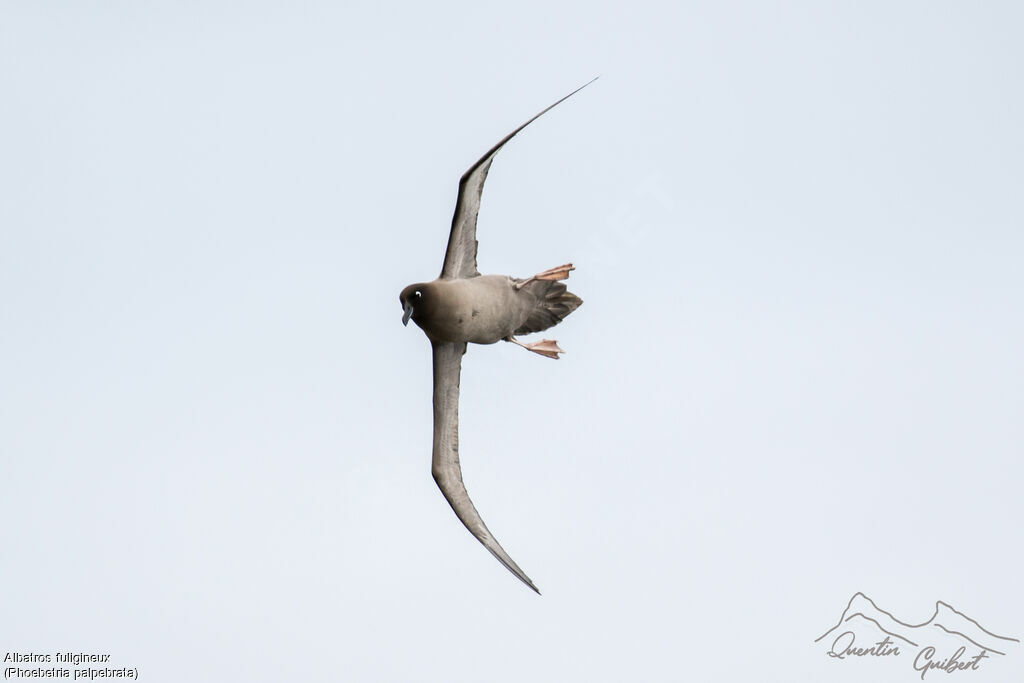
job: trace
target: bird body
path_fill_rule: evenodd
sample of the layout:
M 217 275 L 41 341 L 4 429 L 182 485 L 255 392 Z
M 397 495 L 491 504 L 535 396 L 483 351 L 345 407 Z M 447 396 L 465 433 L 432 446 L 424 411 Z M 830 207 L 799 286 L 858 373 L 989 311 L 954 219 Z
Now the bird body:
M 485 345 L 508 339 L 514 335 L 540 331 L 554 325 L 582 303 L 580 299 L 567 291 L 564 285 L 546 280 L 537 280 L 521 285 L 525 281 L 503 275 L 484 275 L 467 279 L 440 279 L 407 287 L 402 294 L 403 307 L 410 298 L 417 298 L 411 318 L 433 342 L 468 342 Z M 541 319 L 545 313 L 549 314 L 547 325 Z M 529 326 L 531 319 L 539 321 Z
M 418 285 L 411 285 L 412 292 L 420 291 L 421 301 L 416 304 L 411 318 L 427 335 L 432 341 L 491 344 L 511 336 L 526 318 L 533 303 L 523 292 L 514 290 L 514 278 L 502 275 L 486 275 L 468 279 L 440 279 Z
M 410 285 L 402 290 L 403 325 L 411 319 L 423 330 L 431 342 L 433 366 L 433 429 L 432 474 L 438 486 L 458 517 L 472 534 L 510 571 L 533 590 L 539 593 L 535 585 L 504 550 L 487 528 L 469 496 L 463 481 L 458 446 L 458 409 L 461 362 L 468 343 L 491 344 L 503 340 L 517 344 L 546 357 L 556 359 L 563 351 L 553 339 L 530 343 L 519 342 L 514 335 L 541 331 L 557 324 L 583 303 L 562 284 L 574 267 L 568 263 L 524 279 L 503 275 L 481 275 L 477 268 L 476 222 L 484 183 L 494 157 L 503 145 L 529 124 L 582 88 L 578 88 L 535 116 L 508 135 L 476 162 L 461 178 L 456 208 L 440 277 L 432 281 Z

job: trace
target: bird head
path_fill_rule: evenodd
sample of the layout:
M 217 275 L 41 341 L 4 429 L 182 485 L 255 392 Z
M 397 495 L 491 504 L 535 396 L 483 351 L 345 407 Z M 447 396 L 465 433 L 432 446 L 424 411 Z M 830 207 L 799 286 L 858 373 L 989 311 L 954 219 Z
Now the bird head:
M 426 289 L 426 285 L 422 283 L 418 283 L 405 287 L 400 294 L 400 302 L 403 307 L 403 325 L 407 325 L 410 318 L 414 316 L 416 312 L 416 306 L 422 303 Z

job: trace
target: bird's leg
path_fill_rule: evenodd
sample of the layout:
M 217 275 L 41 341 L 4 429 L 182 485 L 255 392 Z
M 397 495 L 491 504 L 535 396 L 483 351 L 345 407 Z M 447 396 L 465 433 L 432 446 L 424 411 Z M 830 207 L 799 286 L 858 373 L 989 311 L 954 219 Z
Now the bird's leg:
M 513 343 L 543 356 L 558 360 L 560 353 L 566 353 L 560 348 L 555 340 L 543 340 L 529 344 L 525 344 L 519 341 L 513 336 L 509 336 L 504 340 Z
M 546 270 L 516 284 L 514 289 L 518 290 L 534 280 L 564 280 L 569 278 L 570 272 L 575 269 L 572 263 L 568 263 L 561 266 Z

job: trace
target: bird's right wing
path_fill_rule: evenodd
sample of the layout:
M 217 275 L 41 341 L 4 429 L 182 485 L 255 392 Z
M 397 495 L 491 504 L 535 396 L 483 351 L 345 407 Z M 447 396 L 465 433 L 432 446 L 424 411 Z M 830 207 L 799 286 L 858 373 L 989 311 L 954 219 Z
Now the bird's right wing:
M 518 578 L 539 594 L 539 590 L 505 551 L 489 531 L 468 495 L 462 476 L 458 450 L 458 413 L 461 360 L 466 348 L 466 343 L 432 342 L 433 368 L 433 439 L 432 474 L 438 486 L 458 517 L 467 528 L 496 558 Z
M 477 220 L 483 188 L 491 164 L 498 151 L 511 139 L 536 119 L 591 83 L 595 78 L 557 101 L 534 116 L 503 138 L 482 157 L 467 170 L 460 180 L 457 200 L 443 266 L 440 277 L 444 279 L 469 278 L 479 276 L 476 258 L 478 245 L 476 237 Z

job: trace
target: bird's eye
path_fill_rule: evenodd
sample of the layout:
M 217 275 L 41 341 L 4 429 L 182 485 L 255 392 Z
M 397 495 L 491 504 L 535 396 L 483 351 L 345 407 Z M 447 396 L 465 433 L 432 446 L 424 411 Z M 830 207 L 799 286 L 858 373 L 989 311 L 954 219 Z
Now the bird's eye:
M 413 294 L 414 297 L 418 299 L 422 297 L 422 293 L 419 291 L 415 291 Z

